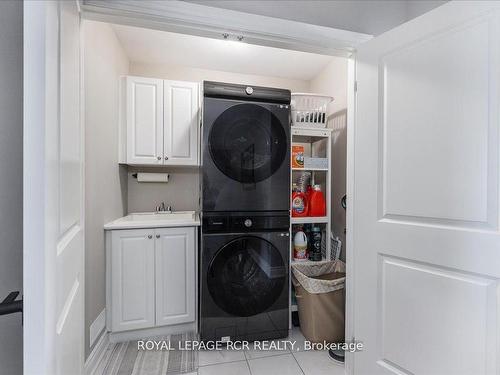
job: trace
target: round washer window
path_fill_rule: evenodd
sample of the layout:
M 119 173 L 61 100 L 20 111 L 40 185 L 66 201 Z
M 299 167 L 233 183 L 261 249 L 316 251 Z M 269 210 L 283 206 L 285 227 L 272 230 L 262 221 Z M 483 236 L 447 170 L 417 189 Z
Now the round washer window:
M 255 315 L 267 310 L 277 300 L 286 284 L 286 277 L 287 271 L 281 255 L 273 245 L 264 239 L 252 236 L 246 236 L 235 239 L 223 246 L 217 253 L 210 264 L 207 275 L 208 290 L 217 306 L 229 314 L 244 317 Z
M 276 172 L 283 162 L 285 158 L 288 145 L 285 132 L 278 118 L 268 110 L 256 104 L 240 104 L 232 107 L 223 112 L 215 121 L 209 135 L 209 149 L 212 159 L 219 170 L 232 179 L 244 183 L 255 183 L 266 179 Z

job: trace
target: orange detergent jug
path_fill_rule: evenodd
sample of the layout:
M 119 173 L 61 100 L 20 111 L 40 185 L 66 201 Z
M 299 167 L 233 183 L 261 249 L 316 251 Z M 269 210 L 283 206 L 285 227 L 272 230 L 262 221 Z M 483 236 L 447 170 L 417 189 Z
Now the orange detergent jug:
M 308 216 L 309 207 L 309 203 L 307 197 L 305 193 L 299 190 L 294 190 L 292 196 L 292 217 L 301 217 Z
M 309 196 L 309 216 L 321 217 L 326 215 L 326 203 L 324 195 L 321 190 L 320 185 L 314 185 L 313 189 Z

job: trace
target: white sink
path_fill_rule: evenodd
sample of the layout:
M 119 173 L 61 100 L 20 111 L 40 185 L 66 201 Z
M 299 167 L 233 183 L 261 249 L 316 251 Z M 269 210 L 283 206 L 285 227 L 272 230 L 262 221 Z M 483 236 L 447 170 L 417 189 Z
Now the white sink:
M 183 226 L 196 226 L 200 225 L 199 218 L 195 211 L 175 211 L 171 212 L 159 212 L 133 213 L 113 221 L 104 226 L 104 230 L 121 229 L 144 228 L 170 227 Z
M 169 212 L 147 213 L 133 213 L 123 218 L 124 220 L 131 221 L 149 221 L 154 220 L 152 221 L 161 220 L 195 220 L 196 211 L 178 211 L 176 212 Z

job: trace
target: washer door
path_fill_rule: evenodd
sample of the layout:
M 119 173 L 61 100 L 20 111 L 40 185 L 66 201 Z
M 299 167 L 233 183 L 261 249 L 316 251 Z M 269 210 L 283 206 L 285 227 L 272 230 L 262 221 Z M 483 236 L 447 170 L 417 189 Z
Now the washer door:
M 225 245 L 216 253 L 209 266 L 207 276 L 207 283 L 209 292 L 217 306 L 227 313 L 237 316 L 245 317 L 255 315 L 265 311 L 277 300 L 286 284 L 287 269 L 280 253 L 273 245 L 264 239 L 252 236 L 245 236 L 233 240 Z
M 232 179 L 244 183 L 255 183 L 266 179 L 277 171 L 285 159 L 287 152 L 287 137 L 282 125 L 277 117 L 267 109 L 257 104 L 238 104 L 224 111 L 215 121 L 209 135 L 209 149 L 212 159 L 219 170 Z

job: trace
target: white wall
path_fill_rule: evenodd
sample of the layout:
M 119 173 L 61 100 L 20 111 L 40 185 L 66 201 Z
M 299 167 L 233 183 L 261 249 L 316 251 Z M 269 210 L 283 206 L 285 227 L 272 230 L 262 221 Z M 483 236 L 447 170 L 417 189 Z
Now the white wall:
M 22 199 L 23 161 L 23 90 L 23 5 L 21 1 L 0 1 L 0 81 L 3 88 L 0 92 L 0 302 L 11 291 L 22 291 L 23 270 L 22 266 L 23 236 Z M 22 342 L 22 317 L 20 313 L 10 315 L 0 316 L 0 374 L 7 374 L 11 375 L 22 374 L 23 347 Z
M 145 169 L 135 168 L 129 170 L 128 187 L 128 212 L 152 211 L 159 202 L 164 201 L 167 205 L 172 205 L 175 210 L 199 210 L 199 171 L 194 168 L 166 168 L 161 170 L 170 172 L 170 181 L 166 183 L 138 183 L 136 179 L 132 177 L 133 172 Z M 182 66 L 135 63 L 131 61 L 130 68 L 130 74 L 140 76 L 152 77 L 177 80 L 196 81 L 210 80 L 224 82 L 285 88 L 298 92 L 309 92 L 309 82 L 307 81 L 265 76 L 250 75 L 192 68 Z
M 85 337 L 86 357 L 90 353 L 89 340 L 89 327 L 105 307 L 105 241 L 103 228 L 104 224 L 125 214 L 127 210 L 127 170 L 118 164 L 119 84 L 119 76 L 128 74 L 129 62 L 110 25 L 86 20 L 83 26 L 84 30 L 85 128 L 85 200 L 85 252 Z
M 334 97 L 334 101 L 330 104 L 328 109 L 329 113 L 334 113 L 347 107 L 347 59 L 334 57 L 330 63 L 314 78 L 310 81 L 309 86 L 310 92 L 315 93 L 329 95 Z
M 342 259 L 345 259 L 345 240 L 344 229 L 346 225 L 346 220 L 345 211 L 341 206 L 340 201 L 346 191 L 347 140 L 346 136 L 347 126 L 346 122 L 347 116 L 346 110 L 347 106 L 347 59 L 341 58 L 334 58 L 331 63 L 310 82 L 310 91 L 316 93 L 329 95 L 334 97 L 334 102 L 329 105 L 328 112 L 328 126 L 334 129 L 332 135 L 332 195 L 331 199 L 332 203 L 332 231 L 335 236 L 339 236 L 343 242 Z
M 128 182 L 128 213 L 154 211 L 156 206 L 162 202 L 171 206 L 173 210 L 181 211 L 190 210 L 200 210 L 199 199 L 200 194 L 199 179 L 199 169 L 190 167 L 160 168 L 156 167 L 149 168 L 129 167 Z M 169 173 L 169 183 L 138 183 L 136 178 L 131 175 L 139 171 L 146 172 L 164 172 Z

